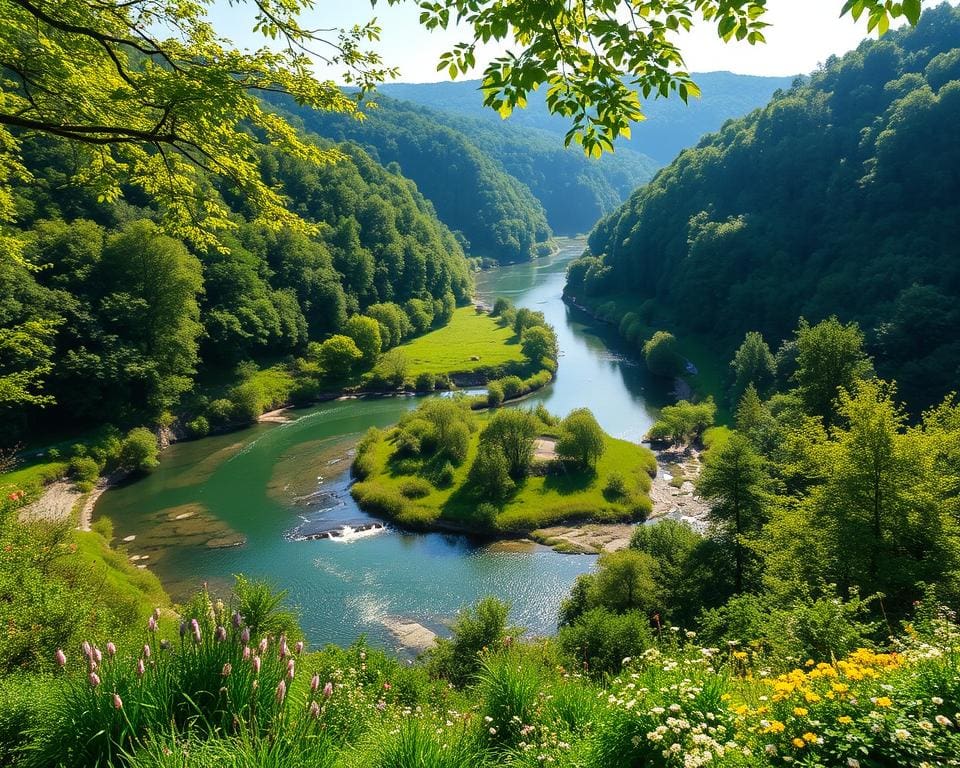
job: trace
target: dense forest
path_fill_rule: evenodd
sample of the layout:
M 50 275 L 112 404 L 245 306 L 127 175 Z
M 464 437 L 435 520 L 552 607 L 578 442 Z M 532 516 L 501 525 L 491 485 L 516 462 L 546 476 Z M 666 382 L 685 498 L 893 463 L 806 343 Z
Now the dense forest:
M 642 153 L 641 159 L 659 166 L 670 163 L 680 151 L 695 144 L 704 134 L 718 130 L 726 120 L 743 115 L 766 103 L 776 89 L 789 87 L 794 77 L 766 77 L 734 74 L 729 72 L 693 73 L 693 78 L 700 88 L 703 96 L 686 104 L 673 99 L 644 99 L 643 104 L 646 120 L 631 127 L 631 139 L 622 138 L 617 141 L 613 160 Z M 482 106 L 479 90 L 480 81 L 465 80 L 456 82 L 420 83 L 386 83 L 378 89 L 385 94 L 436 109 L 480 120 L 492 126 L 502 122 L 495 112 Z M 548 112 L 542 91 L 530 94 L 525 109 L 514 111 L 509 120 L 511 128 L 525 133 L 532 129 L 548 133 L 553 137 L 563 137 L 570 128 L 566 118 Z
M 282 99 L 280 105 L 303 123 L 308 130 L 339 141 L 353 141 L 365 147 L 386 167 L 395 162 L 403 174 L 414 181 L 424 196 L 432 202 L 440 219 L 461 236 L 460 242 L 471 256 L 503 261 L 527 260 L 541 253 L 552 234 L 543 207 L 528 187 L 506 172 L 498 162 L 480 149 L 465 135 L 445 125 L 441 117 L 412 106 L 383 99 L 361 122 L 351 116 L 297 107 L 290 99 Z
M 902 394 L 914 408 L 930 405 L 955 386 L 960 365 L 958 296 L 960 292 L 958 210 L 960 199 L 960 148 L 951 129 L 960 113 L 960 11 L 945 5 L 925 13 L 918 25 L 863 44 L 854 52 L 830 60 L 806 82 L 777 93 L 769 105 L 725 126 L 682 155 L 594 230 L 589 241 L 590 255 L 571 269 L 568 290 L 574 294 L 601 295 L 627 289 L 645 322 L 654 316 L 680 330 L 705 334 L 732 349 L 747 330 L 758 329 L 769 341 L 784 340 L 800 315 L 814 323 L 832 314 L 861 323 L 880 374 L 897 378 Z
M 26 144 L 26 166 L 34 175 L 32 183 L 14 188 L 19 238 L 25 243 L 25 263 L 5 259 L 0 267 L 0 380 L 4 388 L 2 420 L 6 443 L 48 424 L 63 429 L 95 425 L 104 421 L 103 404 L 111 402 L 110 421 L 148 420 L 175 408 L 199 380 L 218 379 L 245 360 L 274 360 L 305 352 L 309 341 L 346 331 L 362 349 L 363 324 L 347 320 L 363 311 L 382 319 L 402 315 L 407 334 L 447 320 L 456 304 L 468 300 L 471 288 L 468 265 L 460 245 L 409 180 L 382 167 L 355 146 L 342 146 L 343 159 L 320 167 L 262 146 L 261 171 L 266 182 L 284 189 L 295 212 L 318 227 L 316 236 L 288 230 L 273 231 L 250 221 L 246 201 L 228 186 L 221 193 L 231 210 L 235 227 L 221 235 L 222 247 L 201 248 L 167 235 L 155 224 L 156 212 L 148 198 L 131 189 L 118 200 L 106 202 L 77 180 L 76 156 L 65 141 L 33 138 Z M 386 330 L 371 357 L 392 345 Z M 221 196 L 212 179 L 206 195 Z

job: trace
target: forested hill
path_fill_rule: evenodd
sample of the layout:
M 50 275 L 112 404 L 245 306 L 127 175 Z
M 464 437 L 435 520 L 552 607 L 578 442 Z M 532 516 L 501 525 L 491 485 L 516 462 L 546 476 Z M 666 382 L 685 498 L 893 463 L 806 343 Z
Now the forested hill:
M 694 73 L 694 79 L 701 88 L 703 96 L 686 104 L 676 99 L 650 99 L 643 104 L 647 120 L 633 127 L 631 140 L 619 140 L 615 159 L 627 153 L 620 150 L 629 149 L 653 159 L 655 165 L 664 165 L 672 161 L 682 149 L 693 146 L 704 134 L 718 130 L 726 120 L 744 115 L 767 102 L 776 89 L 790 87 L 794 77 L 765 77 L 733 74 L 729 72 Z M 483 107 L 478 80 L 456 82 L 384 84 L 377 89 L 384 94 L 440 110 L 483 120 L 489 124 L 498 124 L 502 122 L 496 111 Z M 532 93 L 525 109 L 514 111 L 508 121 L 512 127 L 524 130 L 534 128 L 562 138 L 569 128 L 568 120 L 547 112 L 542 93 Z
M 813 322 L 833 314 L 862 324 L 880 373 L 897 379 L 905 397 L 916 407 L 927 405 L 956 387 L 960 365 L 960 142 L 953 127 L 960 124 L 960 11 L 945 5 L 926 11 L 915 29 L 891 33 L 827 64 L 805 83 L 775 96 L 768 106 L 733 122 L 684 153 L 593 231 L 588 246 L 603 260 L 586 259 L 570 272 L 568 291 L 598 295 L 627 287 L 646 314 L 735 346 L 749 329 L 760 329 L 772 343 L 787 337 L 800 314 Z
M 461 247 L 411 181 L 378 165 L 358 147 L 346 146 L 341 161 L 318 167 L 263 146 L 261 164 L 264 180 L 290 196 L 295 211 L 320 227 L 316 237 L 254 225 L 244 200 L 209 181 L 208 200 L 222 194 L 234 214 L 235 229 L 219 238 L 228 248 L 198 248 L 161 232 L 149 199 L 131 192 L 113 203 L 98 202 L 96 190 L 77 182 L 76 152 L 61 140 L 27 139 L 26 163 L 35 178 L 14 190 L 19 230 L 14 234 L 25 242 L 28 265 L 0 258 L 0 327 L 14 330 L 0 350 L 0 384 L 20 390 L 4 391 L 6 407 L 0 409 L 0 428 L 6 445 L 51 424 L 64 431 L 82 426 L 149 419 L 181 405 L 193 389 L 198 375 L 228 380 L 238 362 L 302 355 L 308 342 L 339 332 L 355 335 L 347 318 L 378 304 L 381 315 L 399 312 L 413 316 L 417 329 L 447 321 L 456 303 L 467 301 L 471 292 L 468 265 Z
M 469 255 L 507 262 L 528 259 L 537 255 L 552 234 L 542 205 L 525 185 L 504 171 L 501 165 L 479 149 L 463 134 L 443 124 L 441 119 L 412 106 L 384 99 L 362 122 L 350 116 L 298 107 L 290 98 L 275 98 L 274 102 L 291 118 L 301 121 L 305 129 L 338 141 L 352 141 L 362 146 L 384 165 L 397 164 L 400 171 L 415 182 L 424 196 L 432 202 L 440 219 L 453 230 L 462 234 L 461 243 Z

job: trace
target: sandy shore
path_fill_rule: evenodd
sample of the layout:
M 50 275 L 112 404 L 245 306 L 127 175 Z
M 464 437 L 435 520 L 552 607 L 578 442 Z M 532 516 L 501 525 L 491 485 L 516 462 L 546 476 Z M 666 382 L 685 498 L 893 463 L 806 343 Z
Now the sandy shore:
M 71 521 L 74 508 L 83 495 L 70 480 L 59 480 L 47 485 L 39 499 L 20 510 L 19 519 L 23 522 L 36 522 L 41 521 L 59 523 Z
M 290 407 L 284 407 L 279 409 L 274 410 L 263 413 L 258 418 L 258 423 L 286 423 L 295 420 L 289 415 Z
M 558 551 L 573 554 L 593 554 L 617 551 L 627 548 L 635 523 L 586 523 L 580 525 L 566 526 L 562 525 L 546 527 L 532 532 L 531 536 L 534 540 L 551 547 Z

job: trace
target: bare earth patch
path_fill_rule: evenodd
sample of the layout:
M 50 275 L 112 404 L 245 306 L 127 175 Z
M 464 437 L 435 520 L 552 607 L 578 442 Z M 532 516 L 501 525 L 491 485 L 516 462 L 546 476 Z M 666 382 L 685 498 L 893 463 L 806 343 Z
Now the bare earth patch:
M 534 443 L 534 459 L 538 461 L 550 461 L 556 458 L 556 440 L 549 438 L 537 438 Z
M 59 480 L 48 485 L 39 499 L 21 510 L 19 517 L 21 522 L 35 522 L 42 521 L 58 523 L 71 522 L 73 509 L 83 494 L 77 489 L 71 481 Z
M 575 526 L 552 526 L 536 530 L 530 535 L 536 540 L 561 552 L 573 554 L 592 554 L 622 550 L 628 546 L 635 524 L 629 523 L 593 523 Z

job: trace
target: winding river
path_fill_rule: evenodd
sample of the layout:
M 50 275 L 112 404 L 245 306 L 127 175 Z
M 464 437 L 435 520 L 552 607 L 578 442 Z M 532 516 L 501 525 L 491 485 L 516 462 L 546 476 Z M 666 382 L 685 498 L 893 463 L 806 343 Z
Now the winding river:
M 157 573 L 174 599 L 183 599 L 206 581 L 216 590 L 225 590 L 237 573 L 266 578 L 289 593 L 289 601 L 299 608 L 304 629 L 311 643 L 348 643 L 364 632 L 373 643 L 396 646 L 387 627 L 395 619 L 411 619 L 438 630 L 464 605 L 491 593 L 512 602 L 512 621 L 535 633 L 553 632 L 558 606 L 577 576 L 593 568 L 595 557 L 562 555 L 536 545 L 518 542 L 486 543 L 448 534 L 411 534 L 388 529 L 323 540 L 304 540 L 308 531 L 372 521 L 354 503 L 348 493 L 350 448 L 369 426 L 387 427 L 418 402 L 414 397 L 338 401 L 295 412 L 295 420 L 284 424 L 261 424 L 243 431 L 175 445 L 164 452 L 159 469 L 148 477 L 104 493 L 94 512 L 112 518 L 117 539 L 125 539 L 131 556 Z M 558 378 L 526 403 L 540 401 L 558 415 L 584 404 L 593 410 L 604 429 L 617 436 L 637 441 L 650 425 L 655 404 L 644 368 L 618 354 L 616 332 L 596 324 L 561 301 L 566 266 L 583 248 L 583 240 L 565 240 L 554 256 L 477 275 L 477 296 L 490 302 L 497 296 L 508 296 L 518 305 L 542 311 L 557 332 L 561 354 Z

